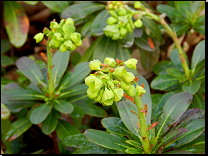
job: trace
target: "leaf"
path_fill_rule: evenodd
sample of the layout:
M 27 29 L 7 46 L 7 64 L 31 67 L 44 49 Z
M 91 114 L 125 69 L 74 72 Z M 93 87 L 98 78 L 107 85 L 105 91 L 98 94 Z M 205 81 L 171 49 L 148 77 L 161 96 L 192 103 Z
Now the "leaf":
M 47 135 L 52 133 L 56 128 L 58 122 L 57 118 L 52 115 L 52 112 L 50 113 L 49 114 L 44 121 L 43 120 L 42 127 L 41 128 L 43 133 Z
M 144 16 L 142 19 L 142 22 L 151 32 L 159 41 L 160 42 L 162 42 L 163 38 L 160 30 L 157 23 L 153 20 L 145 18 Z
M 7 141 L 11 141 L 15 139 L 25 132 L 26 131 L 32 126 L 32 124 L 28 118 L 24 117 L 25 118 L 21 118 L 13 122 L 10 126 L 7 132 L 3 137 L 3 140 L 5 141 L 9 140 Z
M 136 149 L 137 147 L 137 150 L 143 151 L 142 146 L 142 144 L 134 140 L 128 140 L 124 141 L 135 147 Z
M 183 71 L 182 63 L 180 59 L 179 54 L 177 49 L 173 49 L 170 54 L 170 58 L 171 60 L 178 68 L 179 69 Z M 185 52 L 182 53 L 184 53 L 186 57 L 186 61 L 189 67 L 189 62 L 187 56 Z
M 8 89 L 10 90 L 6 90 L 2 92 L 1 97 L 4 100 L 44 100 L 45 98 L 45 96 L 41 95 L 38 93 L 29 89 Z
M 174 150 L 172 151 L 171 151 L 163 153 L 164 154 L 194 154 L 190 152 L 189 151 L 179 150 Z
M 91 69 L 89 67 L 89 62 L 84 62 L 77 64 L 74 69 L 73 72 L 68 71 L 63 78 L 60 84 L 59 90 L 62 91 L 80 82 L 84 80 L 84 79 L 91 71 Z
M 194 70 L 196 67 L 198 63 L 204 59 L 205 59 L 205 40 L 204 40 L 200 42 L 199 42 L 194 50 L 191 62 L 191 68 Z
M 105 5 L 98 3 L 86 2 L 88 3 L 79 3 L 71 5 L 64 10 L 61 14 L 61 18 L 64 18 L 65 19 L 69 17 L 73 19 L 75 21 L 77 21 L 81 19 L 85 18 L 89 15 L 97 11 L 101 10 L 105 8 Z
M 179 149 L 182 150 L 192 152 L 192 153 L 197 154 L 205 153 L 205 145 L 195 145 L 191 146 L 187 146 Z
M 4 120 L 9 118 L 11 114 L 7 107 L 2 103 L 1 104 L 1 119 L 5 119 Z
M 204 59 L 200 61 L 201 62 L 197 64 L 195 70 L 193 69 L 195 71 L 192 71 L 193 75 L 194 75 L 200 72 L 201 71 L 203 71 L 201 70 L 205 68 L 205 59 Z
M 166 102 L 163 108 L 156 127 L 157 132 L 157 136 L 160 136 L 166 133 L 171 125 L 175 123 L 185 111 L 189 106 L 192 100 L 193 96 L 193 95 L 186 92 L 180 92 L 182 93 L 178 93 L 170 97 Z
M 67 5 L 68 7 L 68 2 L 66 1 L 41 1 L 44 5 L 52 10 L 57 12 L 60 13 L 65 9 L 66 9 Z
M 32 109 L 30 116 L 30 121 L 34 124 L 38 124 L 45 120 L 49 113 L 50 113 L 52 109 L 52 105 L 46 104 L 41 104 L 41 105 Z
M 37 87 L 40 82 L 41 81 L 45 82 L 44 79 L 44 78 L 38 65 L 31 59 L 27 57 L 22 57 L 16 61 L 16 64 L 19 70 L 29 79 L 36 85 L 37 85 Z
M 151 118 L 154 119 L 156 114 L 156 110 L 158 106 L 158 104 L 161 99 L 163 95 L 164 94 L 151 94 L 152 104 L 152 113 Z
M 91 18 L 90 20 L 84 24 L 83 25 L 80 32 L 82 36 L 89 37 L 93 36 L 92 35 L 91 28 L 93 22 L 95 18 L 96 17 Z M 87 60 L 85 61 L 90 61 L 88 60 Z
M 54 103 L 53 104 L 55 109 L 62 113 L 69 114 L 74 110 L 72 109 L 74 109 L 72 104 L 69 102 L 62 100 L 54 100 Z
M 11 47 L 10 42 L 6 39 L 1 39 L 1 54 L 2 54 L 6 52 L 11 49 Z M 3 55 L 1 55 L 1 56 L 2 56 Z
M 113 133 L 118 134 L 124 136 L 129 134 L 129 132 L 126 128 L 124 124 L 120 118 L 114 117 L 107 117 L 109 118 L 105 118 L 101 120 L 101 124 L 107 129 Z
M 167 16 L 172 18 L 176 17 L 172 14 L 175 12 L 175 8 L 171 6 L 165 4 L 161 4 L 156 6 L 158 7 L 156 9 L 161 13 L 166 13 Z
M 134 33 L 128 33 L 128 31 L 126 37 L 121 40 L 118 40 L 118 42 L 122 48 L 129 48 L 133 45 L 134 41 Z
M 3 14 L 4 18 L 4 23 L 10 42 L 17 48 L 23 46 L 26 41 L 28 32 L 29 30 L 29 20 L 26 14 L 25 13 L 24 9 L 18 2 L 14 1 L 5 1 L 4 4 L 4 12 Z
M 151 88 L 158 90 L 163 90 L 167 89 L 167 88 L 172 86 L 179 83 L 178 82 L 178 81 L 176 77 L 166 74 L 162 75 L 160 75 L 154 78 L 152 82 L 151 83 Z
M 12 58 L 5 55 L 1 55 L 1 65 L 8 66 L 9 66 L 14 64 L 14 60 Z
M 37 86 L 33 83 L 32 82 L 27 86 L 32 90 L 38 92 L 39 94 L 43 94 L 44 95 L 43 91 Z
M 142 49 L 147 51 L 152 52 L 156 49 L 155 48 L 153 49 L 149 46 L 148 39 L 147 40 L 148 36 L 144 33 L 143 34 L 141 37 L 137 38 L 135 38 L 134 42 L 136 46 L 142 48 Z
M 78 129 L 74 126 L 68 122 L 63 120 L 60 120 L 59 118 L 58 123 L 56 129 L 57 134 L 60 139 L 60 140 L 64 140 L 67 136 L 80 133 Z
M 97 145 L 95 149 L 95 147 L 88 146 L 81 149 L 78 149 L 71 154 L 116 154 L 116 151 L 114 150 L 108 149 Z
M 80 107 L 75 104 L 73 104 L 74 108 L 73 112 L 69 114 L 71 117 L 76 118 L 83 118 L 84 116 L 84 112 L 81 107 Z
M 175 29 L 175 31 L 178 37 L 182 35 L 184 33 L 185 33 L 190 29 L 192 28 L 188 25 L 183 23 L 183 25 L 181 25 L 181 22 L 187 19 L 184 19 L 184 17 L 182 17 L 181 21 L 177 21 L 179 22 L 175 24 L 176 23 L 171 24 L 172 29 Z
M 127 153 L 132 154 L 141 154 L 143 153 L 135 148 L 130 147 L 132 148 L 128 148 L 124 151 Z
M 35 5 L 39 2 L 37 1 L 23 1 L 23 2 L 28 4 L 31 5 Z
M 133 32 L 135 38 L 138 38 L 142 36 L 143 34 L 143 29 L 141 28 L 135 28 Z
M 103 35 L 104 33 L 103 28 L 107 26 L 107 22 L 106 22 L 108 18 L 109 16 L 110 18 L 110 15 L 107 10 L 104 10 L 100 12 L 96 17 L 93 22 L 91 26 L 91 31 L 92 35 L 97 36 Z
M 178 78 L 183 76 L 184 73 L 183 73 L 179 70 L 176 68 L 168 68 L 166 71 L 168 74 Z
M 88 139 L 94 143 L 106 148 L 112 149 L 120 151 L 123 151 L 124 152 L 129 145 L 126 144 L 126 143 L 112 135 L 103 131 L 91 129 L 87 129 L 84 133 L 84 134 L 87 138 Z
M 188 81 L 182 85 L 182 88 L 184 92 L 189 92 L 190 94 L 194 94 L 199 90 L 201 83 L 201 81 L 199 80 L 192 80 Z
M 74 52 L 71 57 L 70 60 L 72 68 L 73 67 L 77 65 L 81 58 L 81 54 L 78 52 Z
M 205 110 L 205 100 L 201 95 L 195 94 L 194 93 L 194 97 L 192 102 L 189 108 L 197 108 Z
M 161 61 L 154 65 L 153 68 L 153 72 L 157 75 L 161 75 L 168 74 L 166 70 L 169 68 L 175 68 L 176 67 L 173 63 L 173 62 L 165 60 L 163 61 Z
M 115 58 L 116 50 L 116 46 L 117 42 L 108 37 L 104 36 L 103 37 L 100 42 L 99 42 L 95 48 L 92 58 L 92 60 L 98 59 L 102 62 L 104 62 L 104 60 L 106 57 L 110 57 Z
M 58 86 L 59 83 L 63 75 L 67 68 L 69 61 L 70 54 L 69 51 L 68 51 L 64 53 L 63 53 L 58 50 L 54 55 L 52 59 L 52 66 L 55 65 L 52 69 L 54 83 L 55 87 Z
M 129 59 L 131 59 L 131 55 L 128 49 L 124 48 L 121 47 L 120 44 L 116 44 L 118 45 L 116 49 L 116 54 L 115 58 L 119 59 L 117 60 L 122 60 L 124 62 L 128 60 Z

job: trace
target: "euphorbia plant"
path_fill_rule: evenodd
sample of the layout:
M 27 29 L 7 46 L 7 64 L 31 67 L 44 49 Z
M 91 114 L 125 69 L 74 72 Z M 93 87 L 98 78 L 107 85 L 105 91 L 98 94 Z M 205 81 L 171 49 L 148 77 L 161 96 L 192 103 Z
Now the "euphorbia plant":
M 130 68 L 135 68 L 136 66 L 137 60 L 131 59 L 125 62 L 111 58 L 106 58 L 103 64 L 98 60 L 91 61 L 89 65 L 91 69 L 97 71 L 85 79 L 85 83 L 89 86 L 88 91 L 88 96 L 93 99 L 104 105 L 112 105 L 113 101 L 119 101 L 116 105 L 118 109 L 121 118 L 111 117 L 102 119 L 101 123 L 107 130 L 106 132 L 98 130 L 89 129 L 84 132 L 84 134 L 77 134 L 66 137 L 63 143 L 65 145 L 79 148 L 73 153 L 114 153 L 123 152 L 133 154 L 173 153 L 181 154 L 186 153 L 204 153 L 204 144 L 205 138 L 203 133 L 205 128 L 204 110 L 194 109 L 187 110 L 192 100 L 193 96 L 187 92 L 183 92 L 175 94 L 173 93 L 167 96 L 160 101 L 159 104 L 162 109 L 154 123 L 151 124 L 147 115 L 151 111 L 151 105 L 148 103 L 143 105 L 141 101 L 147 100 L 145 101 L 151 100 L 149 92 L 149 88 L 148 84 L 144 78 L 140 76 L 136 77 L 131 73 L 127 72 L 124 65 Z M 120 101 L 123 95 L 127 100 Z M 141 98 L 145 96 L 146 100 Z M 69 141 L 73 138 L 73 142 Z M 149 94 L 148 97 L 144 94 Z M 200 139 L 196 140 L 198 136 Z M 190 146 L 183 146 L 186 144 Z M 151 113 L 149 115 L 151 119 Z

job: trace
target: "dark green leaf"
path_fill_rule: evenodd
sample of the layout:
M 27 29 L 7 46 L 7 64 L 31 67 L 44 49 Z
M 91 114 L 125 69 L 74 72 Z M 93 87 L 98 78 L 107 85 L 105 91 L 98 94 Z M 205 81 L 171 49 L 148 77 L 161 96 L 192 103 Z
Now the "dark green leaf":
M 55 100 L 53 104 L 54 104 L 54 108 L 57 110 L 62 113 L 69 114 L 74 110 L 72 109 L 74 109 L 72 104 L 69 102 L 62 100 Z
M 155 46 L 153 50 L 149 45 L 147 37 L 148 39 L 148 37 L 144 32 L 143 35 L 140 37 L 139 38 L 135 38 L 134 42 L 136 46 L 137 46 L 147 51 L 152 52 L 155 50 Z
M 1 55 L 1 65 L 8 66 L 9 66 L 14 64 L 14 60 L 12 58 L 5 55 Z
M 92 58 L 92 60 L 98 59 L 102 62 L 104 62 L 104 60 L 106 57 L 110 57 L 115 58 L 116 50 L 116 48 L 117 42 L 108 37 L 104 36 L 101 40 L 97 45 L 95 48 Z
M 195 70 L 192 72 L 193 74 L 194 75 L 201 71 L 201 70 L 205 68 L 205 59 L 204 59 L 200 61 L 196 66 Z
M 103 131 L 91 129 L 87 129 L 84 134 L 87 138 L 88 139 L 93 142 L 97 144 L 106 148 L 112 149 L 120 151 L 124 151 L 123 152 L 130 146 L 121 140 L 110 134 Z
M 68 6 L 68 2 L 66 1 L 41 1 L 44 5 L 52 10 L 57 12 L 60 13 Z
M 91 28 L 93 22 L 95 18 L 96 17 L 92 18 L 87 22 L 83 25 L 80 32 L 82 36 L 89 37 L 93 36 L 92 35 Z M 90 60 L 86 60 L 84 61 L 88 61 Z M 77 30 L 78 32 L 78 29 Z
M 167 88 L 172 86 L 179 83 L 178 82 L 178 81 L 176 77 L 166 74 L 162 75 L 160 75 L 153 79 L 153 81 L 151 83 L 151 88 L 158 90 L 163 90 L 167 89 Z
M 158 106 L 159 102 L 161 99 L 163 95 L 164 94 L 151 94 L 152 104 L 152 113 L 151 118 L 154 119 L 156 114 L 156 110 Z
M 179 24 L 173 24 L 170 26 L 174 29 L 175 27 L 175 31 L 178 37 L 182 35 L 182 34 L 187 32 L 191 27 L 189 25 L 185 24 L 181 25 L 180 21 Z M 183 19 L 180 20 L 184 21 L 184 17 Z
M 25 132 L 26 131 L 32 126 L 32 124 L 28 118 L 24 117 L 25 118 L 21 118 L 17 120 L 10 125 L 9 129 L 5 135 L 3 136 L 3 140 L 7 141 L 5 140 L 7 140 L 11 141 L 15 139 Z
M 205 24 L 201 24 L 203 25 L 197 26 L 195 27 L 194 30 L 199 33 L 204 35 L 205 33 Z
M 42 126 L 41 128 L 43 133 L 47 135 L 53 132 L 56 128 L 58 122 L 57 118 L 52 115 L 52 112 L 50 113 L 49 114 L 45 120 L 43 121 Z
M 121 40 L 118 40 L 118 44 L 119 43 L 121 47 L 125 48 L 129 48 L 133 45 L 134 41 L 134 33 L 129 34 L 131 33 L 127 33 L 126 37 Z
M 192 58 L 191 68 L 194 69 L 195 69 L 198 63 L 204 59 L 205 59 L 205 40 L 204 40 L 200 42 L 199 42 L 194 50 L 194 52 Z
M 161 4 L 156 6 L 158 7 L 156 9 L 161 13 L 166 13 L 167 16 L 173 18 L 176 16 L 173 16 L 174 11 L 175 13 L 175 8 L 171 6 L 165 4 Z
M 7 107 L 2 103 L 1 104 L 1 119 L 8 119 L 9 118 L 11 114 Z
M 182 150 L 191 152 L 195 154 L 203 154 L 201 153 L 205 154 L 205 145 L 194 145 L 190 146 L 187 146 L 179 149 Z
M 201 81 L 199 80 L 192 80 L 188 81 L 182 85 L 182 88 L 184 92 L 189 92 L 190 94 L 194 94 L 199 90 L 201 83 Z
M 197 108 L 205 110 L 205 99 L 201 96 L 203 95 L 194 94 L 194 97 L 192 102 L 189 108 Z
M 3 8 L 4 23 L 9 39 L 12 44 L 17 48 L 23 46 L 26 41 L 27 37 L 27 34 L 29 30 L 29 20 L 26 14 L 25 13 L 24 9 L 18 2 L 14 1 L 4 1 L 4 10 Z
M 11 49 L 11 47 L 10 42 L 6 39 L 1 39 L 1 54 L 2 54 L 6 52 Z M 2 56 L 3 55 L 1 55 L 1 56 Z
M 72 68 L 73 67 L 77 65 L 81 58 L 81 54 L 78 52 L 74 52 L 71 57 L 70 60 Z
M 73 104 L 74 108 L 73 112 L 69 114 L 71 117 L 76 118 L 83 118 L 84 116 L 84 112 L 81 107 L 80 107 L 75 104 Z
M 8 83 L 7 86 L 6 84 L 4 90 L 11 89 L 24 89 L 17 83 L 10 82 L 12 83 Z
M 31 112 L 30 117 L 30 121 L 34 124 L 36 124 L 40 123 L 45 120 L 48 115 L 51 111 L 52 107 L 52 105 L 46 104 L 41 104 L 40 106 L 33 108 L 33 110 Z
M 102 4 L 98 3 L 86 2 L 88 3 L 79 3 L 71 5 L 64 10 L 61 14 L 61 18 L 64 18 L 65 19 L 69 17 L 73 19 L 74 21 L 78 21 L 79 20 L 85 18 L 89 15 L 97 11 L 104 9 L 106 6 Z
M 163 153 L 164 154 L 194 154 L 190 152 L 189 151 L 179 150 L 174 150 L 172 151 L 171 151 Z
M 109 16 L 110 18 L 110 15 L 107 10 L 104 10 L 100 12 L 96 17 L 93 22 L 91 26 L 91 31 L 92 35 L 96 36 L 100 36 L 100 35 L 104 34 L 103 28 L 107 25 L 107 22 L 106 22 L 108 18 Z
M 160 136 L 166 133 L 171 125 L 176 122 L 189 106 L 192 100 L 193 96 L 193 95 L 186 92 L 180 92 L 182 93 L 178 93 L 170 97 L 166 102 L 163 108 L 156 127 L 157 132 L 157 136 Z
M 88 147 L 85 146 L 84 148 L 80 149 L 78 149 L 71 154 L 116 154 L 116 151 L 114 150 L 105 148 L 97 145 L 96 147 L 86 146 Z
M 131 59 L 131 54 L 130 54 L 128 49 L 124 48 L 121 47 L 120 44 L 116 44 L 118 45 L 116 49 L 116 54 L 115 58 L 119 59 L 117 60 L 122 60 L 124 62 L 128 60 L 129 59 Z
M 170 75 L 171 75 L 175 77 L 182 77 L 183 75 L 183 73 L 179 70 L 176 68 L 169 68 L 165 71 Z
M 56 129 L 57 134 L 60 139 L 60 140 L 64 140 L 67 136 L 80 133 L 78 129 L 74 126 L 68 122 L 63 120 L 60 120 L 59 118 L 58 123 Z
M 34 91 L 38 92 L 39 94 L 43 94 L 44 95 L 43 91 L 37 86 L 33 83 L 32 82 L 27 86 Z
M 124 141 L 126 142 L 138 149 L 138 150 L 143 151 L 142 146 L 142 144 L 134 140 L 128 140 Z
M 135 38 L 138 38 L 142 36 L 143 34 L 143 29 L 141 28 L 135 28 L 133 32 Z
M 58 86 L 59 83 L 64 73 L 65 72 L 68 65 L 70 55 L 69 51 L 67 51 L 64 53 L 60 52 L 62 51 L 57 51 L 54 55 L 52 61 L 52 65 L 55 65 L 52 69 L 54 83 L 55 87 Z
M 27 57 L 22 57 L 16 61 L 16 64 L 19 70 L 29 79 L 36 85 L 37 85 L 41 82 L 39 81 L 44 81 L 44 78 L 38 65 L 31 59 Z
M 157 75 L 169 74 L 165 71 L 169 68 L 175 68 L 176 67 L 173 63 L 173 62 L 165 60 L 166 61 L 161 61 L 154 65 L 153 70 L 153 72 Z
M 129 132 L 126 128 L 124 124 L 120 118 L 114 117 L 107 117 L 109 118 L 105 118 L 101 120 L 101 124 L 107 129 L 113 133 L 118 134 L 124 136 L 129 134 Z
M 140 151 L 135 148 L 130 147 L 132 148 L 127 148 L 125 152 L 131 154 L 142 154 L 142 151 Z

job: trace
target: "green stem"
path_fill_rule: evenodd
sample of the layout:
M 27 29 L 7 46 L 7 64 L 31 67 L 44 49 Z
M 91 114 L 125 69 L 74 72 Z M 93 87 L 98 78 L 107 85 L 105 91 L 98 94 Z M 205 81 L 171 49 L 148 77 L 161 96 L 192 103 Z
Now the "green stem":
M 53 77 L 52 72 L 52 52 L 50 51 L 51 49 L 50 50 L 49 45 L 47 45 L 47 60 L 48 74 L 48 91 L 49 97 L 51 100 L 54 95 L 53 96 L 54 89 L 53 79 L 52 75 Z
M 150 141 L 149 143 L 147 128 L 146 123 L 145 114 L 139 111 L 143 109 L 143 104 L 142 106 L 141 98 L 136 95 L 134 97 L 136 106 L 137 106 L 139 116 L 140 126 L 140 130 L 142 138 L 142 142 L 144 151 L 146 154 L 150 154 L 151 153 L 150 148 Z

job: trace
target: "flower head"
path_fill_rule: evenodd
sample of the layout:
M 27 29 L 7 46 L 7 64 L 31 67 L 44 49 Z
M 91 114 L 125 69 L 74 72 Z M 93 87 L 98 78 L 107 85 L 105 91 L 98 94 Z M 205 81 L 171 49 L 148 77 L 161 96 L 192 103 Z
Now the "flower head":
M 130 59 L 124 62 L 127 67 L 131 69 L 136 69 L 136 65 L 138 60 L 133 58 L 131 59 Z

